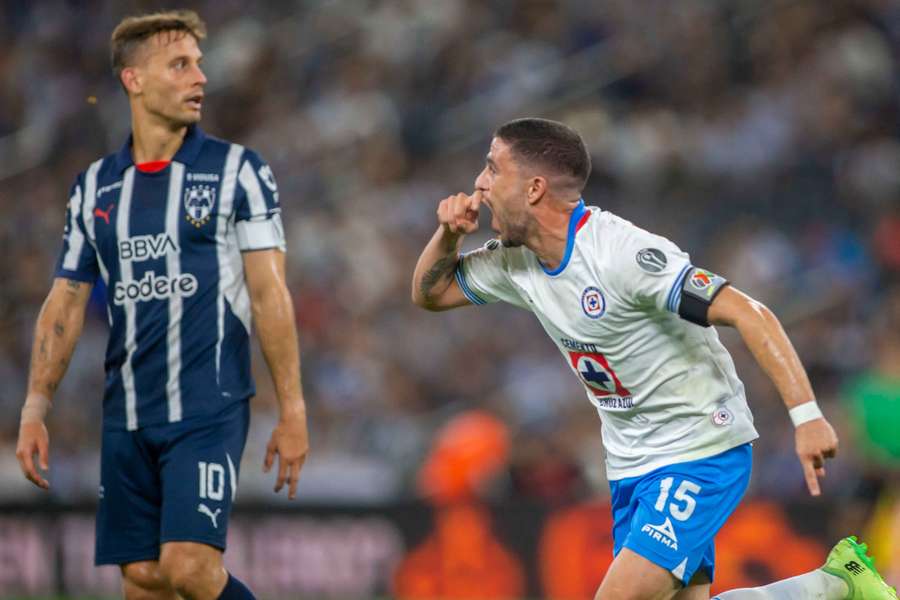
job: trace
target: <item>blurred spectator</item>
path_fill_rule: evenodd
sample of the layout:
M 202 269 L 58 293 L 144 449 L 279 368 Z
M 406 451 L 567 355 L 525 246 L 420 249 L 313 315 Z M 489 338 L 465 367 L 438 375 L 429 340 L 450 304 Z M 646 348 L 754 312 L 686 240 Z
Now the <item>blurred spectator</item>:
M 874 349 L 874 357 L 872 367 L 850 381 L 845 391 L 850 413 L 857 433 L 856 446 L 872 464 L 893 475 L 896 483 L 900 484 L 900 430 L 900 287 L 896 286 L 886 290 L 882 301 L 875 310 L 870 339 Z

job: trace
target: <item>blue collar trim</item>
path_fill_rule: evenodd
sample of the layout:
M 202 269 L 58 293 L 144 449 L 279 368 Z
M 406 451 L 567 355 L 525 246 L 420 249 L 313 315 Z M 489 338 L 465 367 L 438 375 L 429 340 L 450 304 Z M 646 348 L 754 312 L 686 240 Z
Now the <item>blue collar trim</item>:
M 555 276 L 560 274 L 565 269 L 569 262 L 574 245 L 577 225 L 587 211 L 583 199 L 581 199 L 572 212 L 568 225 L 567 240 L 565 252 L 562 260 L 558 267 L 553 270 L 548 270 L 538 259 L 538 262 L 545 273 L 550 276 Z
M 187 165 L 192 165 L 199 155 L 206 137 L 203 131 L 196 125 L 189 125 L 181 146 L 172 160 Z M 115 155 L 115 163 L 119 173 L 133 165 L 133 160 L 131 149 L 133 142 L 133 136 L 129 135 L 128 139 Z

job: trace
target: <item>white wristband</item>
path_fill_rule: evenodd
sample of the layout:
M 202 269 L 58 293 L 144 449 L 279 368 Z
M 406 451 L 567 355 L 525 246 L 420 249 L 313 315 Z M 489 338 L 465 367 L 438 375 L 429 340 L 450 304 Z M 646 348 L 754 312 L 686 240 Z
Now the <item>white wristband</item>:
M 795 428 L 803 424 L 816 419 L 823 418 L 823 414 L 815 400 L 812 400 L 794 407 L 789 410 L 789 414 Z

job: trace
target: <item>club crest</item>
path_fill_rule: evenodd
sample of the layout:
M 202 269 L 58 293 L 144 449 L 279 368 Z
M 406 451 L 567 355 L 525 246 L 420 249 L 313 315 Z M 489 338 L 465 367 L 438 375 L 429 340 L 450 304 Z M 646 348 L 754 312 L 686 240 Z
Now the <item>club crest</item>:
M 209 221 L 211 217 L 213 207 L 215 203 L 216 192 L 214 186 L 204 185 L 195 185 L 185 189 L 184 202 L 187 220 L 196 227 L 200 227 Z
M 605 313 L 606 307 L 606 301 L 601 291 L 597 287 L 591 286 L 584 289 L 581 299 L 581 305 L 585 315 L 592 319 L 598 319 Z

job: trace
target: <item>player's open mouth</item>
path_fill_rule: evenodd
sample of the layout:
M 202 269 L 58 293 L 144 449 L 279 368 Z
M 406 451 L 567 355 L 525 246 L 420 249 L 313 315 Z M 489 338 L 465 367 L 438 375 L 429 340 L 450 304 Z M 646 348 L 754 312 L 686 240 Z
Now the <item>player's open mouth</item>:
M 199 95 L 188 98 L 186 102 L 191 107 L 199 110 L 202 106 L 203 99 L 203 95 Z

